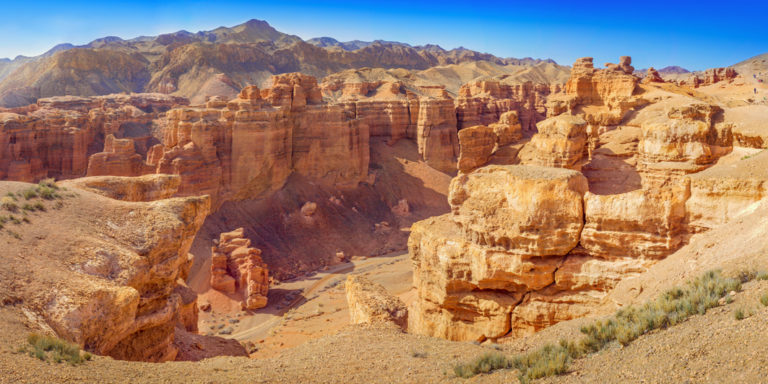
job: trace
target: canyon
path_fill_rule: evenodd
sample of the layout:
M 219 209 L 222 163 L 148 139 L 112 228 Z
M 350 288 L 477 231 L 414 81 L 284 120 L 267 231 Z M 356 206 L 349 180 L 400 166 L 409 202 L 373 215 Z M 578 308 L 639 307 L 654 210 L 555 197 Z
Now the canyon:
M 764 254 L 745 250 L 745 241 L 758 250 L 766 248 L 764 217 L 768 192 L 768 106 L 749 94 L 768 91 L 746 64 L 691 73 L 668 70 L 635 70 L 629 55 L 597 68 L 592 57 L 578 58 L 570 68 L 545 60 L 499 58 L 473 51 L 379 41 L 341 43 L 332 39 L 305 40 L 276 31 L 264 22 L 252 21 L 239 26 L 198 33 L 181 32 L 139 40 L 102 40 L 0 67 L 0 242 L 0 320 L 20 335 L 29 330 L 57 336 L 97 355 L 93 365 L 120 373 L 126 359 L 166 379 L 189 369 L 212 381 L 233 382 L 247 369 L 271 367 L 263 376 L 288 381 L 315 380 L 313 367 L 340 379 L 315 360 L 322 351 L 333 353 L 341 365 L 378 346 L 399 359 L 452 359 L 489 350 L 522 351 L 542 338 L 659 293 L 664 285 L 712 268 L 736 270 L 735 264 L 768 267 Z M 438 372 L 402 362 L 416 372 L 401 381 L 443 381 Z M 74 74 L 95 71 L 112 81 L 83 82 L 51 68 L 70 68 Z M 281 357 L 298 363 L 283 377 Z M 17 343 L 20 337 L 0 334 L 0 343 Z M 78 379 L 94 379 L 89 373 L 74 373 Z M 743 257 L 728 254 L 730 249 L 742 250 Z M 385 360 L 378 350 L 369 359 Z

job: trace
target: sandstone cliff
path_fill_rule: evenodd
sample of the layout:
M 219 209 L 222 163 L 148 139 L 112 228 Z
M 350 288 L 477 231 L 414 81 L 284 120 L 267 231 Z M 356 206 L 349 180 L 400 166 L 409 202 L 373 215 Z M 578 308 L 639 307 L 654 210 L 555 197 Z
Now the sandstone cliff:
M 141 202 L 123 202 L 82 190 L 63 193 L 60 208 L 47 210 L 32 216 L 28 225 L 18 228 L 20 240 L 13 240 L 18 245 L 4 248 L 0 270 L 0 284 L 6 285 L 29 314 L 30 318 L 44 327 L 92 352 L 126 360 L 163 361 L 173 360 L 178 352 L 173 343 L 177 323 L 196 328 L 196 318 L 184 318 L 184 308 L 194 304 L 194 298 L 187 300 L 178 288 L 178 281 L 185 278 L 185 272 L 191 260 L 188 252 L 196 233 L 208 213 L 211 201 L 206 197 L 193 197 Z M 30 184 L 3 182 L 2 191 L 18 193 Z M 1 236 L 11 238 L 5 231 Z

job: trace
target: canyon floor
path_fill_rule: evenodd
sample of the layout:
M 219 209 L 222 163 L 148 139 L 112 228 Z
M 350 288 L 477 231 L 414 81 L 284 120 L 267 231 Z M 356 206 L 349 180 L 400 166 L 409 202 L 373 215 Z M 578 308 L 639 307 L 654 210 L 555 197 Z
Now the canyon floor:
M 366 326 L 344 326 L 336 333 L 281 352 L 270 358 L 256 359 L 218 357 L 198 362 L 178 362 L 158 364 L 118 361 L 100 356 L 82 366 L 52 365 L 14 351 L 25 342 L 26 334 L 31 331 L 23 315 L 17 308 L 7 306 L 0 309 L 0 320 L 5 331 L 0 336 L 0 383 L 29 383 L 52 382 L 65 383 L 88 382 L 113 383 L 129 381 L 133 383 L 185 382 L 196 383 L 284 383 L 307 382 L 331 383 L 346 382 L 414 383 L 465 382 L 491 383 L 516 382 L 516 371 L 504 370 L 466 380 L 456 378 L 452 372 L 454 365 L 489 352 L 515 353 L 566 337 L 578 335 L 578 328 L 586 320 L 577 320 L 559 324 L 514 344 L 502 345 L 477 345 L 465 342 L 453 342 L 427 337 L 405 334 L 395 328 L 374 328 Z M 764 326 L 768 318 L 768 308 L 759 303 L 759 297 L 768 291 L 768 281 L 748 283 L 732 303 L 709 311 L 706 315 L 696 316 L 677 326 L 649 334 L 622 348 L 616 346 L 574 362 L 565 375 L 543 380 L 548 383 L 625 382 L 663 383 L 700 382 L 763 382 L 768 374 L 768 338 Z M 749 314 L 744 320 L 736 320 L 734 314 L 740 308 Z

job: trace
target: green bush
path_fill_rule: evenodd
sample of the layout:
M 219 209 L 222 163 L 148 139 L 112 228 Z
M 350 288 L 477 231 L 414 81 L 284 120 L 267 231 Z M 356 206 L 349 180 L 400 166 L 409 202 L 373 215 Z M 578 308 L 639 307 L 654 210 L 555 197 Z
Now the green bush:
M 27 341 L 31 349 L 27 349 L 28 354 L 44 361 L 50 360 L 56 363 L 66 362 L 72 365 L 77 365 L 93 358 L 89 352 L 81 353 L 79 346 L 53 336 L 49 336 L 33 333 L 27 336 Z

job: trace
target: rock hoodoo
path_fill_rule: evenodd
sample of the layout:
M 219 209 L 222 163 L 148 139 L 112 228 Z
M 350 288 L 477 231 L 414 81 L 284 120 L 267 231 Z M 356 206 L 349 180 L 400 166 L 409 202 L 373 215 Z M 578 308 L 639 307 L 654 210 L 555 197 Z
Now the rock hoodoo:
M 267 303 L 267 294 L 269 286 L 269 280 L 267 266 L 262 262 L 260 249 L 250 247 L 251 241 L 244 237 L 244 231 L 242 227 L 233 231 L 221 234 L 217 244 L 212 248 L 211 275 L 210 283 L 212 288 L 228 294 L 237 294 L 243 297 L 242 309 L 252 310 L 265 307 Z

